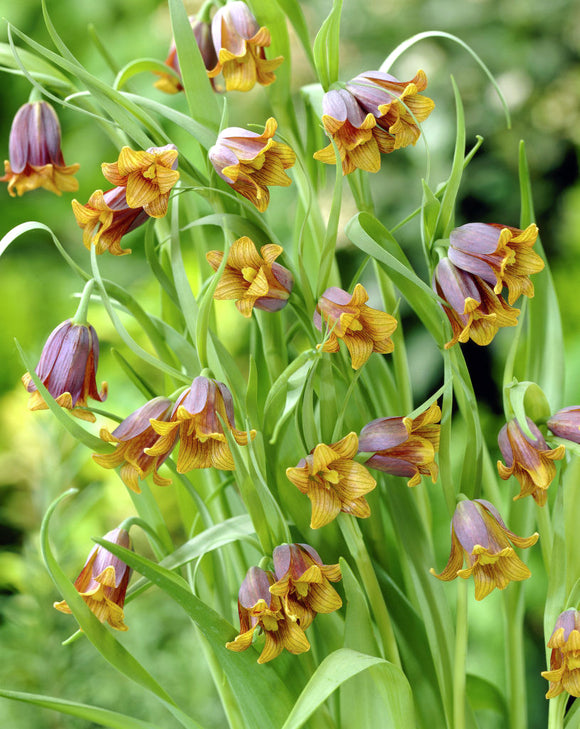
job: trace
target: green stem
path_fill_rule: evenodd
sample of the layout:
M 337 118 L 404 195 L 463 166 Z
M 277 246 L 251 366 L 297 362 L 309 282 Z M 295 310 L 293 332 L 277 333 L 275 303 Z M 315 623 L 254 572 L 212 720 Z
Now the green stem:
M 549 701 L 549 706 L 548 729 L 563 729 L 564 725 L 564 718 L 567 700 L 568 698 L 568 693 L 564 692 L 563 693 Z
M 553 531 L 551 519 L 547 504 L 542 507 L 537 506 L 536 510 L 538 529 L 540 536 L 540 543 L 544 565 L 546 572 L 549 578 L 552 559 Z
M 83 326 L 88 326 L 87 317 L 88 308 L 95 283 L 95 279 L 94 278 L 88 280 L 84 287 L 77 310 L 72 320 L 73 324 Z
M 118 527 L 128 531 L 133 526 L 138 526 L 150 536 L 159 548 L 160 553 L 164 554 L 166 546 L 164 542 L 159 537 L 155 530 L 150 524 L 140 517 L 132 516 L 124 520 Z
M 523 637 L 523 592 L 522 585 L 518 583 L 510 586 L 504 598 L 504 612 L 507 668 L 507 695 L 509 711 L 509 729 L 527 729 L 527 714 L 525 668 Z
M 468 587 L 467 580 L 459 579 L 457 587 L 457 607 L 454 664 L 453 687 L 453 705 L 454 729 L 466 729 L 466 663 L 468 632 L 468 596 L 467 591 Z

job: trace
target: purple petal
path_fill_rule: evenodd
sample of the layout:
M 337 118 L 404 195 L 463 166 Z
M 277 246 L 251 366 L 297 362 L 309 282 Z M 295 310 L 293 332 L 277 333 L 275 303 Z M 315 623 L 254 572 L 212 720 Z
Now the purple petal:
M 269 608 L 272 596 L 269 590 L 270 584 L 267 573 L 263 569 L 254 566 L 249 568 L 245 578 L 240 586 L 239 595 L 239 602 L 244 608 L 249 609 L 257 603 L 260 599 L 264 600 Z
M 150 423 L 150 419 L 160 420 L 164 421 L 168 420 L 173 404 L 169 398 L 161 397 L 156 397 L 139 408 L 122 421 L 122 422 L 111 434 L 120 441 L 127 441 L 138 436 L 151 427 Z
M 401 417 L 392 417 L 390 418 L 382 418 L 376 419 L 364 426 L 359 435 L 359 444 L 358 448 L 359 452 L 373 452 L 384 451 L 397 446 L 403 443 L 408 439 L 409 435 Z
M 491 254 L 496 251 L 500 237 L 501 229 L 487 224 L 479 223 L 469 223 L 453 230 L 450 235 L 450 245 L 467 253 L 478 254 Z

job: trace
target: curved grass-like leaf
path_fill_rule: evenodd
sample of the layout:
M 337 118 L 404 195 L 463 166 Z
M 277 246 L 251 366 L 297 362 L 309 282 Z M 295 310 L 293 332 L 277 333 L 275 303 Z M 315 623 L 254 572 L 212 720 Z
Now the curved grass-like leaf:
M 35 79 L 42 80 L 45 84 L 69 91 L 75 88 L 70 80 L 55 67 L 43 58 L 24 49 L 18 49 L 18 56 L 29 74 Z M 1 70 L 22 74 L 19 63 L 15 58 L 9 44 L 2 42 L 0 45 L 0 64 Z
M 123 67 L 117 74 L 113 84 L 113 88 L 118 91 L 133 77 L 141 73 L 158 73 L 169 74 L 179 78 L 173 69 L 157 59 L 151 58 L 141 58 L 130 62 Z
M 454 226 L 455 203 L 464 168 L 465 148 L 465 123 L 463 105 L 458 88 L 453 77 L 451 77 L 455 100 L 456 110 L 456 121 L 457 125 L 455 147 L 451 172 L 447 182 L 435 228 L 434 239 L 441 238 L 448 238 L 450 233 Z

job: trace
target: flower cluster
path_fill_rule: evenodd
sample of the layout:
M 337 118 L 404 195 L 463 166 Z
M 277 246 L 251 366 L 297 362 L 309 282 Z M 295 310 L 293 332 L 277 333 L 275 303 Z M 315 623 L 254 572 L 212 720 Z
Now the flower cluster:
M 550 682 L 549 690 L 546 694 L 547 699 L 554 698 L 564 691 L 575 697 L 580 697 L 580 613 L 575 609 L 568 609 L 561 613 L 558 618 L 551 636 L 546 646 L 551 649 L 550 670 L 542 672 L 541 676 Z

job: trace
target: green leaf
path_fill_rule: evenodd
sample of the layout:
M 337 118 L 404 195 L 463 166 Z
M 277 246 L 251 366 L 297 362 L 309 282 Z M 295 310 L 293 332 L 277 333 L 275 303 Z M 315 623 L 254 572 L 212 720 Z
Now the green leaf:
M 474 711 L 491 710 L 501 715 L 503 719 L 503 725 L 508 727 L 509 721 L 508 709 L 506 699 L 498 686 L 483 677 L 468 673 L 466 677 L 466 695 L 471 706 Z
M 314 41 L 314 61 L 320 82 L 326 92 L 331 84 L 338 81 L 339 61 L 339 48 L 340 22 L 342 7 L 342 0 L 333 0 L 333 6 L 328 16 L 323 23 Z
M 550 416 L 552 411 L 545 395 L 541 388 L 535 382 L 519 382 L 515 381 L 506 388 L 508 397 L 515 416 L 522 431 L 529 437 L 535 439 L 527 423 L 528 416 L 533 422 L 547 420 Z
M 441 203 L 431 190 L 426 181 L 422 179 L 423 196 L 422 209 L 422 222 L 426 248 L 429 252 L 435 239 L 437 224 L 440 215 L 441 207 Z
M 123 86 L 133 77 L 141 73 L 156 73 L 169 74 L 179 78 L 173 69 L 157 59 L 151 58 L 141 58 L 130 62 L 123 67 L 118 73 L 113 84 L 114 89 L 120 91 Z
M 441 238 L 448 238 L 454 226 L 455 208 L 455 203 L 460 185 L 464 167 L 465 147 L 465 123 L 463 106 L 460 94 L 454 79 L 452 75 L 451 80 L 455 98 L 457 128 L 454 154 L 451 172 L 447 181 L 434 234 L 434 239 Z
M 43 58 L 24 49 L 18 49 L 18 55 L 20 60 L 31 76 L 47 85 L 62 89 L 69 92 L 75 88 L 69 79 L 59 71 L 56 67 L 49 63 Z M 5 71 L 14 69 L 20 75 L 22 75 L 19 64 L 14 57 L 10 45 L 2 42 L 0 45 L 0 65 Z

